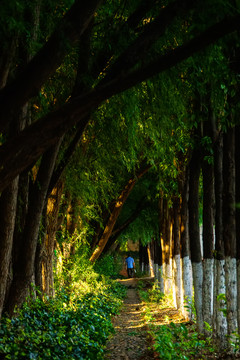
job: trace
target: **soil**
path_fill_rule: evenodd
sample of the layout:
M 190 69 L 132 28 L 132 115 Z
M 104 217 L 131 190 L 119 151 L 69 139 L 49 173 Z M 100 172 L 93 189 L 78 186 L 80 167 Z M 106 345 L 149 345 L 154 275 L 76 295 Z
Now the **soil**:
M 150 360 L 157 359 L 151 347 L 151 340 L 148 336 L 147 331 L 147 326 L 144 319 L 143 309 L 144 305 L 140 300 L 136 289 L 137 281 L 140 279 L 126 279 L 122 280 L 118 280 L 124 285 L 127 286 L 127 294 L 121 312 L 113 320 L 113 322 L 115 333 L 109 340 L 107 344 L 107 348 L 106 359 L 119 360 Z M 152 281 L 152 278 L 146 278 L 145 281 Z

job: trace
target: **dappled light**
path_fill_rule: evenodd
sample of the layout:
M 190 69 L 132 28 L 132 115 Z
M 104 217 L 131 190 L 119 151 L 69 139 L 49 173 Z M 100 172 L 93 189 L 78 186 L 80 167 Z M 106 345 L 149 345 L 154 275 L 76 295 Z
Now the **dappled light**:
M 41 0 L 27 1 L 2 0 L 0 4 L 0 314 L 0 360 L 149 360 L 240 359 L 240 126 L 239 116 L 240 110 L 240 1 L 224 0 L 87 0 Z

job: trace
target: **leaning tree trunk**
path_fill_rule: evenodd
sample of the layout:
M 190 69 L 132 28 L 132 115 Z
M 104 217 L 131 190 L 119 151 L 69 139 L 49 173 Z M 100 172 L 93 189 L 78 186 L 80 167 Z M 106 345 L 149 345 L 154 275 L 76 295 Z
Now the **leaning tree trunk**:
M 17 176 L 2 193 L 0 197 L 0 268 L 0 319 L 2 314 L 5 300 L 10 286 L 10 267 L 13 243 L 13 238 L 15 222 L 17 202 L 19 176 Z M 8 47 L 2 47 L 2 51 L 0 61 L 0 89 L 4 88 L 7 83 L 9 74 L 16 51 L 18 47 L 18 35 L 16 31 L 16 36 L 13 36 Z M 17 130 L 19 123 L 15 129 L 15 124 L 11 129 L 11 136 L 14 135 Z
M 148 243 L 147 248 L 148 257 L 149 263 L 149 274 L 151 277 L 155 277 L 154 268 L 154 249 L 153 244 L 154 240 L 152 239 L 151 243 Z
M 194 297 L 197 319 L 197 327 L 199 332 L 203 332 L 203 325 L 202 302 L 202 288 L 203 278 L 202 257 L 200 241 L 199 220 L 199 181 L 201 165 L 200 158 L 200 154 L 198 150 L 194 150 L 192 156 L 189 167 L 189 230 L 190 246 L 193 276 Z
M 144 198 L 143 198 L 136 204 L 135 209 L 132 213 L 125 221 L 125 222 L 120 225 L 115 229 L 115 227 L 103 251 L 104 254 L 108 252 L 108 251 L 112 252 L 116 250 L 117 244 L 115 243 L 117 239 L 124 230 L 136 219 L 144 208 L 149 205 L 149 201 Z
M 2 193 L 0 203 L 1 220 L 0 233 L 0 269 L 1 267 L 0 276 L 0 318 L 5 306 L 12 280 L 12 264 L 14 260 L 14 252 L 15 248 L 16 232 L 22 230 L 24 222 L 25 212 L 24 208 L 27 208 L 27 198 L 19 198 L 19 187 L 22 191 L 22 186 L 21 178 L 26 180 L 24 172 L 20 177 L 18 175 Z M 20 114 L 15 120 L 14 118 L 15 123 L 12 127 L 10 137 L 24 128 L 27 115 L 27 106 L 21 110 Z M 26 181 L 25 187 L 28 187 L 28 181 Z M 19 216 L 19 211 L 21 214 L 21 219 Z
M 150 166 L 140 169 L 139 173 L 134 178 L 130 179 L 118 198 L 115 203 L 115 204 L 105 228 L 96 248 L 93 252 L 90 258 L 90 262 L 94 262 L 98 259 L 102 252 L 111 235 L 116 222 L 120 214 L 123 207 L 123 206 L 135 185 L 138 179 L 140 179 L 150 168 Z
M 30 195 L 27 219 L 26 220 L 25 227 L 22 236 L 22 245 L 19 251 L 19 253 L 13 265 L 13 280 L 10 289 L 5 308 L 7 313 L 11 316 L 13 315 L 15 307 L 20 307 L 26 298 L 28 290 L 34 275 L 34 267 L 36 250 L 42 213 L 46 198 L 47 191 L 53 170 L 60 143 L 60 140 L 58 145 L 46 152 L 42 159 L 41 163 L 35 183 Z
M 10 275 L 9 273 L 12 250 L 13 240 L 13 235 L 15 223 L 16 209 L 17 202 L 18 184 L 18 177 L 12 181 L 10 185 L 4 190 L 1 196 L 0 203 L 0 216 L 1 220 L 0 229 L 0 284 L 0 319 L 3 310 L 4 302 L 7 292 L 8 283 Z
M 49 296 L 54 296 L 54 287 L 53 264 L 54 260 L 55 238 L 56 232 L 59 227 L 59 217 L 58 219 L 61 197 L 63 190 L 63 182 L 59 181 L 58 185 L 54 188 L 49 197 L 47 203 L 45 218 L 46 225 L 45 230 L 46 233 L 43 239 L 38 244 L 38 250 L 36 255 L 35 264 L 35 273 L 36 285 L 42 289 L 43 293 Z
M 225 252 L 225 277 L 226 289 L 227 313 L 228 335 L 229 335 L 236 331 L 237 327 L 237 275 L 236 252 L 236 234 L 235 211 L 235 158 L 234 160 L 235 147 L 234 128 L 229 128 L 226 134 L 224 134 L 223 145 L 223 237 Z

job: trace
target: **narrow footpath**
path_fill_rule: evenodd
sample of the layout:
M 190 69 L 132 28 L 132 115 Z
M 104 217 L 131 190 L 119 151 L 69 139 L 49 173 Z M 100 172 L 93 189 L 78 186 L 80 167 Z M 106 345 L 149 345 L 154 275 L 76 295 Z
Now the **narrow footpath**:
M 106 360 L 151 360 L 155 359 L 154 354 L 151 348 L 150 340 L 147 333 L 147 328 L 144 320 L 143 305 L 140 300 L 136 290 L 137 279 L 126 279 L 120 281 L 123 285 L 127 286 L 127 295 L 125 299 L 124 304 L 119 315 L 115 316 L 113 323 L 115 330 L 115 334 L 110 339 L 107 344 L 106 356 Z

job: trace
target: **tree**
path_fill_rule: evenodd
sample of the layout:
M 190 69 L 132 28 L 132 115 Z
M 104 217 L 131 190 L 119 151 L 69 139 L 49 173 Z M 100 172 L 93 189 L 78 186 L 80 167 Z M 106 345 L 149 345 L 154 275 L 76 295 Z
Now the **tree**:
M 237 274 L 236 263 L 236 242 L 235 203 L 235 158 L 234 160 L 235 152 L 235 142 L 234 127 L 228 129 L 227 133 L 224 134 L 223 145 L 224 149 L 223 154 L 223 170 L 224 168 L 223 177 L 223 236 L 225 255 L 225 277 L 226 289 L 227 309 L 227 313 L 228 335 L 232 334 L 237 328 L 237 280 L 236 278 Z
M 50 194 L 74 153 L 81 160 L 75 163 L 81 175 L 74 169 L 69 177 L 82 179 L 74 190 L 82 204 L 83 217 L 90 228 L 91 219 L 104 226 L 108 223 L 105 214 L 111 209 L 130 175 L 135 174 L 142 160 L 154 167 L 166 171 L 165 182 L 172 178 L 171 186 L 176 187 L 176 176 L 173 165 L 177 135 L 173 135 L 179 120 L 177 110 L 164 112 L 168 108 L 169 92 L 157 102 L 155 96 L 152 102 L 145 95 L 159 88 L 162 96 L 171 82 L 157 75 L 174 68 L 172 75 L 178 78 L 178 86 L 187 74 L 188 63 L 179 71 L 179 64 L 207 46 L 228 35 L 222 43 L 237 40 L 230 34 L 239 28 L 239 15 L 236 9 L 225 7 L 212 11 L 219 16 L 213 18 L 211 7 L 203 7 L 201 2 L 175 0 L 165 4 L 147 1 L 127 3 L 123 1 L 108 1 L 101 5 L 101 1 L 93 0 L 86 4 L 78 0 L 70 7 L 67 0 L 60 7 L 54 0 L 50 5 L 54 11 L 46 11 L 45 5 L 38 1 L 33 4 L 21 2 L 14 4 L 5 1 L 0 23 L 6 25 L 0 32 L 4 50 L 0 60 L 0 73 L 3 77 L 0 94 L 0 120 L 1 136 L 0 185 L 2 214 L 7 210 L 11 218 L 3 227 L 1 268 L 4 272 L 1 282 L 1 304 L 5 303 L 6 309 L 12 314 L 15 306 L 23 301 L 36 269 L 35 255 L 37 250 L 41 224 L 44 225 L 42 214 Z M 105 244 L 111 234 L 120 209 L 113 210 L 109 230 L 104 233 L 101 244 Z M 34 23 L 33 40 L 26 52 L 25 42 L 29 37 L 28 28 Z M 92 184 L 98 180 L 102 181 L 90 189 L 79 191 L 84 181 Z M 169 243 L 171 218 L 169 216 L 165 241 Z M 157 145 L 164 138 L 169 140 L 162 148 Z M 9 269 L 13 270 L 13 282 L 9 281 Z M 188 116 L 184 108 L 180 115 L 185 120 Z M 19 190 L 17 203 L 17 181 L 20 174 Z M 34 13 L 34 19 L 28 20 L 28 13 Z M 125 109 L 123 105 L 127 104 L 128 116 L 124 115 Z M 136 180 L 133 176 L 129 191 Z M 42 17 L 46 17 L 48 21 L 41 22 Z M 155 81 L 147 80 L 155 75 Z M 130 142 L 134 143 L 127 152 Z M 201 58 L 194 60 L 201 64 Z M 168 166 L 173 173 L 167 173 Z M 149 115 L 152 104 L 153 114 Z M 115 143 L 116 131 L 119 136 Z M 92 192 L 87 199 L 87 191 Z M 121 147 L 125 150 L 119 155 Z M 71 183 L 66 181 L 66 188 Z M 169 201 L 172 196 L 165 196 Z M 118 144 L 115 149 L 112 143 Z M 12 238 L 14 225 L 15 232 Z
M 185 14 L 188 18 L 192 3 L 188 1 L 184 2 L 176 1 L 161 10 L 160 15 L 152 22 L 144 27 L 143 32 L 139 37 L 139 43 L 135 41 L 123 52 L 115 62 L 118 70 L 116 75 L 111 66 L 107 67 L 106 80 L 100 81 L 94 90 L 73 98 L 59 109 L 41 118 L 16 137 L 2 146 L 1 151 L 1 191 L 7 183 L 39 157 L 46 149 L 56 142 L 67 130 L 80 121 L 83 129 L 87 123 L 86 115 L 97 107 L 104 100 L 135 85 L 140 82 L 177 64 L 203 48 L 236 29 L 239 23 L 239 15 L 224 19 L 206 29 L 189 41 L 150 62 L 138 69 L 134 70 L 142 50 L 142 43 L 148 40 L 147 44 L 152 44 L 156 39 L 156 28 L 164 21 L 164 27 L 157 30 L 158 37 L 163 34 L 164 29 L 178 17 L 179 10 L 182 18 Z M 100 1 L 93 1 L 85 6 L 78 0 L 61 21 L 58 27 L 43 47 L 33 58 L 23 71 L 16 75 L 15 79 L 0 92 L 1 115 L 1 129 L 5 128 L 11 121 L 8 115 L 26 103 L 36 92 L 57 67 L 67 50 L 66 43 L 74 44 L 84 33 Z M 128 67 L 126 67 L 125 51 L 131 56 L 134 48 L 134 56 Z M 117 31 L 113 36 L 119 38 L 120 33 Z M 184 8 L 184 14 L 181 13 L 180 8 Z M 143 55 L 148 59 L 148 52 Z M 175 6 L 174 12 L 169 10 Z M 24 81 L 29 78 L 32 81 Z M 38 137 L 40 132 L 42 136 Z
M 202 286 L 203 278 L 202 259 L 202 255 L 200 242 L 199 221 L 199 182 L 201 166 L 201 155 L 200 150 L 198 145 L 193 151 L 190 162 L 189 167 L 189 231 L 190 245 L 191 259 L 193 271 L 193 280 L 194 294 L 195 304 L 197 316 L 197 321 L 198 329 L 201 333 L 203 331 L 202 298 Z
M 102 252 L 108 240 L 112 233 L 115 224 L 124 204 L 133 188 L 137 180 L 143 176 L 149 169 L 151 167 L 147 166 L 146 166 L 141 169 L 140 168 L 138 174 L 136 174 L 135 178 L 131 178 L 128 182 L 116 201 L 113 209 L 111 213 L 108 221 L 106 225 L 103 233 L 98 243 L 97 247 L 93 252 L 93 253 L 90 258 L 92 262 L 96 261 Z

